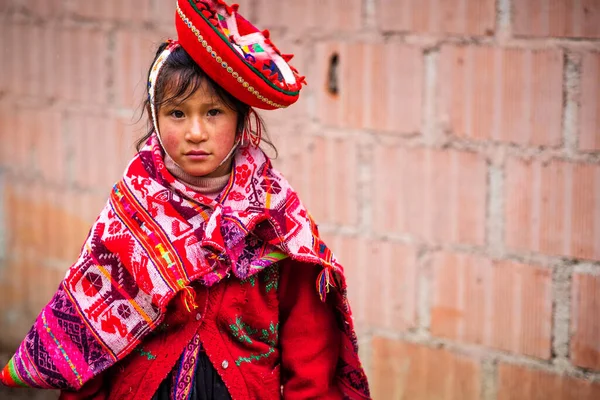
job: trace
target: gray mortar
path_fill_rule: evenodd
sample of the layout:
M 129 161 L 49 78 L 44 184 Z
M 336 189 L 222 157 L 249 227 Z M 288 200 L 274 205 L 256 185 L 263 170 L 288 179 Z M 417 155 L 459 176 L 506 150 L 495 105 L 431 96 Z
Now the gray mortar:
M 571 265 L 557 265 L 553 270 L 552 294 L 553 304 L 553 321 L 552 346 L 553 362 L 559 367 L 564 367 L 570 365 L 568 360 L 569 354 L 570 329 L 571 293 L 571 287 L 573 270 Z
M 563 98 L 563 121 L 562 132 L 563 142 L 566 154 L 571 155 L 576 154 L 578 145 L 579 104 L 581 59 L 580 55 L 569 52 L 566 52 L 564 61 Z

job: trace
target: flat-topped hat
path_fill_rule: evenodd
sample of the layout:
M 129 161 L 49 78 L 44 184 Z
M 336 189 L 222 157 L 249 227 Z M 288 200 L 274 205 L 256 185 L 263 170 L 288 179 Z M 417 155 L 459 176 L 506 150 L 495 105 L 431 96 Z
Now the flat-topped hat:
M 213 80 L 236 98 L 253 107 L 264 109 L 284 108 L 294 103 L 298 98 L 300 89 L 305 81 L 304 77 L 299 75 L 296 69 L 287 62 L 294 56 L 282 54 L 270 40 L 268 31 L 261 31 L 238 13 L 239 6 L 235 4 L 230 6 L 221 0 L 177 0 L 176 25 L 179 43 L 195 61 Z

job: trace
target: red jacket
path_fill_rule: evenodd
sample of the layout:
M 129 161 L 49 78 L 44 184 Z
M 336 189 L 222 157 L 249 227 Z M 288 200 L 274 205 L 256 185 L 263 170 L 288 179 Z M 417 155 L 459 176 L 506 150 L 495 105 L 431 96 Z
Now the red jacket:
M 196 286 L 196 302 L 200 307 L 188 313 L 180 297 L 173 300 L 165 322 L 129 356 L 86 385 L 78 392 L 63 392 L 60 399 L 130 399 L 143 400 L 151 398 L 177 361 L 185 346 L 198 330 L 205 351 L 227 387 L 233 399 L 280 399 L 282 391 L 284 399 L 341 399 L 342 395 L 334 379 L 339 349 L 340 333 L 330 304 L 321 302 L 314 285 L 319 271 L 315 266 L 297 263 L 288 259 L 245 281 L 229 278 L 210 288 Z

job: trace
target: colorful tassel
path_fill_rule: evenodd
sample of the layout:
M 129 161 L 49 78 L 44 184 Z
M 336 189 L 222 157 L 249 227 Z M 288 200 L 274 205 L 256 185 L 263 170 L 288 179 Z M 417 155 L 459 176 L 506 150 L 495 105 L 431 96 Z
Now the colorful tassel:
M 326 301 L 327 293 L 329 293 L 329 287 L 335 287 L 336 285 L 332 278 L 331 271 L 329 267 L 325 267 L 318 276 L 317 281 L 317 288 L 321 301 L 324 302 Z

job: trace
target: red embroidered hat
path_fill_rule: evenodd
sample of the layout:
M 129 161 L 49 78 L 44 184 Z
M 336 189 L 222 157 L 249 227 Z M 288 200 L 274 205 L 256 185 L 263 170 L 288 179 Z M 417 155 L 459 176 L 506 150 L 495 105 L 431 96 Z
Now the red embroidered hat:
M 238 4 L 229 6 L 222 0 L 177 0 L 176 27 L 180 44 L 209 76 L 227 91 L 250 106 L 265 109 L 284 108 L 294 103 L 298 98 L 300 89 L 305 80 L 288 62 L 294 56 L 282 54 L 270 41 L 268 31 L 260 31 L 238 13 Z

